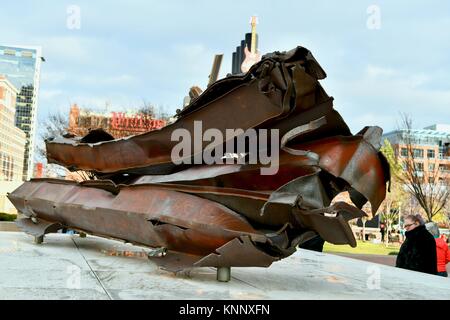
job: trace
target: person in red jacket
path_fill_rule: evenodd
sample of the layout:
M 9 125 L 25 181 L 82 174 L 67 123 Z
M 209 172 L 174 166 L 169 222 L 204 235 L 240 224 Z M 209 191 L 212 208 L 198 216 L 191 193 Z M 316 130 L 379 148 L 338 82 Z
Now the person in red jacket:
M 427 230 L 434 236 L 436 244 L 437 258 L 437 269 L 438 273 L 437 274 L 441 276 L 448 277 L 448 274 L 446 270 L 446 265 L 450 260 L 450 251 L 448 246 L 445 240 L 440 236 L 440 232 L 437 224 L 433 222 L 426 223 Z

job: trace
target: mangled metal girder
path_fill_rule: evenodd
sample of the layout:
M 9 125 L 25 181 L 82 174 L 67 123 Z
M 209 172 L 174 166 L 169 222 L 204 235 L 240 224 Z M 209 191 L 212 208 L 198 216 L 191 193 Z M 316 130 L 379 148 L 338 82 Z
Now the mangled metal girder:
M 241 76 L 231 76 L 217 82 L 211 86 L 179 114 L 176 122 L 161 129 L 123 139 L 93 143 L 96 139 L 92 136 L 89 143 L 83 143 L 76 139 L 57 137 L 46 142 L 48 163 L 56 163 L 72 169 L 90 170 L 100 173 L 122 172 L 144 174 L 161 174 L 176 170 L 171 158 L 171 151 L 178 142 L 170 140 L 173 130 L 183 128 L 194 134 L 195 121 L 201 122 L 203 131 L 213 128 L 219 130 L 225 137 L 226 129 L 235 128 L 246 130 L 250 128 L 279 128 L 281 134 L 299 125 L 297 121 L 289 121 L 294 117 L 307 119 L 312 115 L 313 119 L 328 114 L 332 107 L 331 100 L 319 84 L 318 79 L 322 79 L 325 74 L 307 49 L 299 47 L 286 54 L 276 54 L 262 60 L 247 73 Z M 334 128 L 343 134 L 351 134 L 344 122 Z M 212 149 L 216 146 L 215 142 L 203 142 L 200 152 L 204 152 L 206 148 Z M 321 103 L 328 106 L 308 111 Z M 185 157 L 192 158 L 196 153 L 193 145 L 193 153 Z M 224 143 L 235 137 L 231 136 Z M 101 141 L 104 135 L 99 135 Z
M 260 174 L 260 165 L 253 165 L 249 164 L 243 165 L 221 165 L 193 167 L 179 172 L 167 175 L 142 175 L 129 183 L 136 184 L 179 184 L 216 187 L 220 190 L 224 187 L 245 190 L 262 191 L 271 194 L 284 186 L 290 185 L 294 187 L 293 194 L 300 194 L 304 192 L 295 189 L 297 178 L 317 172 L 318 168 L 324 170 L 320 180 L 328 185 L 329 199 L 328 204 L 338 193 L 349 190 L 356 206 L 360 208 L 369 200 L 371 204 L 373 213 L 377 211 L 385 196 L 385 185 L 389 178 L 388 166 L 382 154 L 361 135 L 350 137 L 334 137 L 322 139 L 311 143 L 296 144 L 285 151 L 280 151 L 279 170 L 275 176 Z M 308 150 L 317 155 L 319 160 L 315 162 L 303 155 L 295 155 L 295 151 Z M 311 186 L 317 186 L 317 182 L 312 182 Z M 269 221 L 262 221 L 263 224 Z
M 368 126 L 353 136 L 341 116 L 333 109 L 333 99 L 326 94 L 317 80 L 325 78 L 325 73 L 307 49 L 298 47 L 288 52 L 268 54 L 247 73 L 217 81 L 179 113 L 176 122 L 162 129 L 115 141 L 102 131 L 92 131 L 87 137 L 56 137 L 46 142 L 48 162 L 60 164 L 72 170 L 82 169 L 94 173 L 98 179 L 79 183 L 50 179 L 38 179 L 27 182 L 9 195 L 9 199 L 27 218 L 17 222 L 25 231 L 40 236 L 63 227 L 101 236 L 119 239 L 143 246 L 161 248 L 164 254 L 149 257 L 165 268 L 174 271 L 195 267 L 266 266 L 295 252 L 297 246 L 318 235 L 330 243 L 357 245 L 347 221 L 368 215 L 360 209 L 369 201 L 374 214 L 385 197 L 386 185 L 390 178 L 389 167 L 380 150 L 381 128 Z M 224 136 L 227 129 L 275 129 L 279 131 L 279 155 L 276 175 L 261 175 L 262 164 L 192 164 L 176 165 L 171 158 L 171 152 L 176 143 L 170 139 L 174 129 L 183 128 L 194 135 L 195 121 L 201 121 L 203 129 L 217 128 Z M 216 144 L 208 142 L 184 157 L 190 159 L 220 143 L 225 144 L 236 136 Z M 332 201 L 338 194 L 349 191 L 352 204 Z

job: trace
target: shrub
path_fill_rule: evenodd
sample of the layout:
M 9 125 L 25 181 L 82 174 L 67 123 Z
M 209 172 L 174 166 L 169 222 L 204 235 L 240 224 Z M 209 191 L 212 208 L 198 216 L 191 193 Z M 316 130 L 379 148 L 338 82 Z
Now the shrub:
M 12 221 L 16 220 L 17 216 L 18 215 L 13 214 L 9 214 L 0 212 L 0 221 Z

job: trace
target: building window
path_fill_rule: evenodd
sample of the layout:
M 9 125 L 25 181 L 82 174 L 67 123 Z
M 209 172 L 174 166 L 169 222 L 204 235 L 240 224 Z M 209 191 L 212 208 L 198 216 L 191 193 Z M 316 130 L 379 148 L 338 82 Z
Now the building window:
M 432 150 L 428 149 L 427 152 L 427 157 L 431 159 L 434 159 L 435 157 L 435 150 Z
M 417 171 L 422 172 L 423 172 L 424 167 L 423 163 L 419 162 L 415 164 L 417 165 Z
M 402 157 L 406 157 L 408 156 L 408 152 L 407 148 L 401 148 L 401 155 Z
M 435 182 L 434 177 L 429 177 L 428 180 L 430 184 L 433 184 Z
M 16 55 L 16 51 L 11 49 L 4 49 L 4 54 L 7 55 L 15 56 Z
M 428 163 L 428 167 L 429 171 L 430 171 L 434 172 L 435 168 L 435 164 L 434 163 L 430 163 L 429 165 Z
M 423 158 L 424 153 L 423 149 L 413 149 L 413 154 L 414 158 Z

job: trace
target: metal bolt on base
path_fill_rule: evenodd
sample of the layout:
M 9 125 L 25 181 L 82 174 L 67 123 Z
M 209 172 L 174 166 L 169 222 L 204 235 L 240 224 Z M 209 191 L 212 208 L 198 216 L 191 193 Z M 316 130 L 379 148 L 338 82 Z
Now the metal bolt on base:
M 150 250 L 149 251 L 147 254 L 149 258 L 154 257 L 162 257 L 166 256 L 167 252 L 167 248 L 162 247 L 160 248 L 154 248 Z
M 217 281 L 224 282 L 229 282 L 231 277 L 231 268 L 229 267 L 218 267 L 217 270 Z
M 80 239 L 81 238 L 86 238 L 87 235 L 85 234 L 87 233 L 81 232 L 79 234 Z
M 40 236 L 35 236 L 34 239 L 34 243 L 37 244 L 42 244 L 44 239 L 44 235 Z

